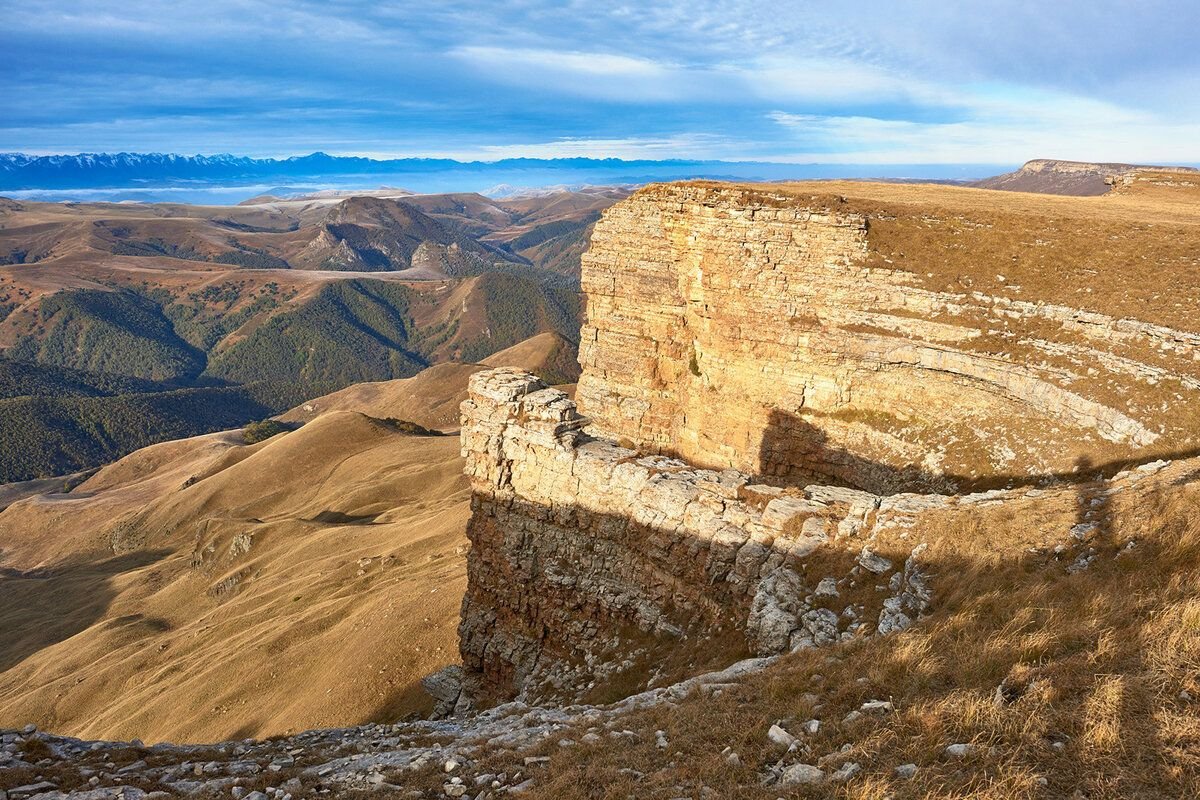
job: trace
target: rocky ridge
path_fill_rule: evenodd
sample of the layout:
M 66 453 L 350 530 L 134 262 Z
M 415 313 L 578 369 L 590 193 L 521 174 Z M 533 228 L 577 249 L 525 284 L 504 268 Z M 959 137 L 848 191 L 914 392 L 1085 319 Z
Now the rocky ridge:
M 995 490 L 965 495 L 902 493 L 885 496 L 828 484 L 782 489 L 733 470 L 704 470 L 679 459 L 643 454 L 591 433 L 572 399 L 519 369 L 503 368 L 474 374 L 463 409 L 462 446 L 473 491 L 468 582 L 459 631 L 464 695 L 447 697 L 446 708 L 463 712 L 499 699 L 526 702 L 575 702 L 600 695 L 608 685 L 655 687 L 704 667 L 719 668 L 746 655 L 765 657 L 908 629 L 935 600 L 921 557 L 926 545 L 915 541 L 899 563 L 872 552 L 877 537 L 910 529 L 929 512 L 1043 496 L 1042 488 Z M 1116 492 L 1166 465 L 1157 461 L 1116 475 L 1105 491 Z M 842 574 L 809 569 L 809 560 L 820 552 L 840 551 Z M 1082 523 L 1073 531 L 1081 542 L 1095 533 L 1096 524 Z

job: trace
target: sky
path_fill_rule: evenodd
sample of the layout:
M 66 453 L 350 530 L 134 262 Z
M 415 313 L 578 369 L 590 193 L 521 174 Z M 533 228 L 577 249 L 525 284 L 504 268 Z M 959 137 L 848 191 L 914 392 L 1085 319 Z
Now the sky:
M 989 0 L 857 0 L 853 3 L 695 1 L 480 2 L 247 0 L 91 0 L 0 0 L 0 150 L 42 154 L 127 151 L 286 156 L 312 152 L 379 157 L 431 156 L 486 160 L 517 156 L 716 159 L 869 164 L 1016 164 L 1035 157 L 1151 163 L 1200 162 L 1200 3 L 1195 0 Z

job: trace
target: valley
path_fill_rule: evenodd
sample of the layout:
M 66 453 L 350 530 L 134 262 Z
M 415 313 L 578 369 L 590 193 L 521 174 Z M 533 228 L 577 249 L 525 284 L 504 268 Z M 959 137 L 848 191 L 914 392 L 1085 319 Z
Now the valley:
M 553 332 L 574 346 L 578 328 L 578 260 L 598 213 L 625 193 L 615 190 L 589 190 L 496 201 L 478 195 L 324 198 L 259 202 L 229 207 L 135 204 L 58 204 L 5 202 L 0 212 L 0 416 L 0 481 L 19 481 L 65 474 L 97 466 L 147 444 L 241 425 L 353 383 L 408 377 L 435 363 L 478 361 L 541 332 Z M 563 380 L 573 380 L 575 368 L 567 358 Z

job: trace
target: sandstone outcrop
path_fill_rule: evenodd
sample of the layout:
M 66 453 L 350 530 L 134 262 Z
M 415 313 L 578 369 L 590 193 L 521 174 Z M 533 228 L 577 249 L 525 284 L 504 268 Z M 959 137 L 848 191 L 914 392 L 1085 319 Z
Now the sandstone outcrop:
M 937 251 L 907 253 L 907 268 L 890 267 L 872 245 L 871 228 L 896 211 L 840 198 L 705 184 L 651 186 L 609 210 L 597 227 L 582 272 L 588 307 L 581 342 L 578 402 L 596 433 L 716 469 L 731 468 L 792 483 L 833 482 L 882 493 L 906 490 L 960 491 L 1032 476 L 1071 472 L 1079 462 L 1155 455 L 1164 445 L 1194 440 L 1196 425 L 1184 392 L 1200 386 L 1200 333 L 1133 318 L 1118 318 L 1049 301 L 1029 289 L 1013 294 L 931 291 L 921 272 L 941 257 Z
M 1118 317 L 1064 304 L 1061 284 L 1041 292 L 937 291 L 917 272 L 943 242 L 940 231 L 903 269 L 890 265 L 872 230 L 911 210 L 782 189 L 681 184 L 649 187 L 607 211 L 583 260 L 587 313 L 580 352 L 582 369 L 575 400 L 519 370 L 476 373 L 462 408 L 462 450 L 473 491 L 468 584 L 460 628 L 464 691 L 456 709 L 515 697 L 529 701 L 604 699 L 638 687 L 659 685 L 751 655 L 767 656 L 905 629 L 935 600 L 917 541 L 883 556 L 872 549 L 879 532 L 912 527 L 920 515 L 957 504 L 996 503 L 1077 477 L 1106 462 L 1143 461 L 1193 442 L 1198 421 L 1185 400 L 1200 384 L 1200 333 L 1167 325 L 1172 316 Z
M 860 536 L 875 521 L 905 510 L 902 501 L 847 488 L 820 486 L 788 490 L 752 482 L 744 473 L 698 469 L 680 460 L 639 453 L 584 432 L 584 421 L 567 395 L 518 370 L 500 369 L 474 375 L 463 411 L 462 448 L 474 492 L 468 588 L 459 632 L 469 694 L 479 698 L 583 697 L 612 683 L 643 685 L 695 670 L 701 652 L 709 665 L 728 663 L 749 651 L 765 657 L 800 647 L 830 644 L 883 625 L 898 630 L 929 601 L 914 559 L 900 572 L 903 589 L 889 609 L 833 606 L 814 595 L 820 578 L 804 575 L 803 559 L 831 538 Z M 845 567 L 886 577 L 894 572 L 890 562 Z

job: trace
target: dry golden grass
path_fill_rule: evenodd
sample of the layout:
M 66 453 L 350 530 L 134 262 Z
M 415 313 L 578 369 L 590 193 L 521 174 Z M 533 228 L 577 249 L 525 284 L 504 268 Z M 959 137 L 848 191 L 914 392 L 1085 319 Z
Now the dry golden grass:
M 1066 543 L 1082 490 L 1064 489 L 1053 496 L 1007 508 L 964 507 L 934 515 L 904 541 L 884 535 L 879 544 L 884 555 L 902 556 L 917 540 L 930 542 L 923 562 L 934 577 L 936 608 L 919 625 L 899 635 L 799 653 L 716 698 L 696 694 L 677 705 L 643 712 L 624 723 L 641 737 L 634 743 L 605 737 L 603 744 L 562 749 L 549 742 L 544 750 L 552 759 L 532 798 L 698 797 L 705 786 L 718 798 L 835 797 L 857 800 L 892 798 L 1186 798 L 1200 796 L 1200 598 L 1200 484 L 1173 485 L 1164 481 L 1150 489 L 1112 500 L 1110 523 L 1092 544 L 1099 554 L 1089 569 L 1074 575 L 1065 570 L 1079 549 L 1055 557 L 1050 546 Z M 848 761 L 862 765 L 860 776 L 844 784 L 795 789 L 760 786 L 760 772 L 782 756 L 764 736 L 776 720 L 799 735 L 804 749 L 785 761 L 817 764 L 830 773 Z M 869 699 L 889 699 L 895 712 L 846 722 L 844 717 Z M 973 749 L 964 759 L 948 756 L 946 746 L 969 742 Z M 823 721 L 816 736 L 800 734 L 799 724 L 813 717 Z M 896 777 L 894 767 L 910 762 L 919 767 L 912 779 Z M 665 730 L 671 746 L 657 749 L 653 731 Z M 721 752 L 727 747 L 740 755 L 740 765 L 730 765 Z M 583 729 L 563 732 L 563 737 L 579 740 Z M 492 767 L 514 769 L 500 757 Z M 995 699 L 1003 683 L 1005 701 Z
M 428 709 L 430 702 L 418 679 L 457 660 L 457 627 L 463 590 L 469 496 L 456 437 L 413 437 L 365 416 L 413 418 L 431 427 L 455 427 L 457 405 L 476 365 L 446 364 L 411 379 L 356 387 L 316 401 L 322 413 L 299 430 L 246 447 L 238 430 L 148 447 L 104 468 L 69 494 L 25 497 L 0 510 L 0 696 L 0 728 L 32 723 L 55 733 L 100 738 L 187 742 L 266 736 L 314 728 L 396 720 Z M 535 371 L 555 348 L 553 339 L 542 337 L 495 360 Z
M 910 271 L 924 288 L 955 293 L 971 292 L 1062 304 L 1119 317 L 1126 316 L 1190 330 L 1200 307 L 1194 288 L 1200 284 L 1200 187 L 1131 186 L 1118 193 L 1092 197 L 1059 196 L 935 185 L 824 181 L 739 186 L 759 200 L 779 203 L 767 194 L 782 194 L 811 205 L 867 215 L 872 266 Z

